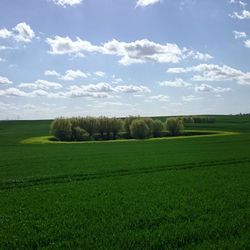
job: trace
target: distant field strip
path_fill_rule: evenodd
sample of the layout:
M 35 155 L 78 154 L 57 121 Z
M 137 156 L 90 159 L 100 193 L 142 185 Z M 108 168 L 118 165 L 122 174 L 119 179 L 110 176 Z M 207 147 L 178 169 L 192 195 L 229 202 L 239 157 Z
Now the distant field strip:
M 203 162 L 189 163 L 184 164 L 166 165 L 160 166 L 147 168 L 143 168 L 132 170 L 123 169 L 114 171 L 110 171 L 101 173 L 92 173 L 82 174 L 68 175 L 54 176 L 50 176 L 35 178 L 27 178 L 19 180 L 14 180 L 2 182 L 0 184 L 0 190 L 12 189 L 29 187 L 41 185 L 52 184 L 58 184 L 63 183 L 83 181 L 113 177 L 117 177 L 124 176 L 145 174 L 158 172 L 165 171 L 173 171 L 190 169 L 206 167 L 222 166 L 229 165 L 239 164 L 250 163 L 250 158 L 243 158 L 237 159 L 231 158 L 231 159 L 207 161 Z
M 78 142 L 72 141 L 68 141 L 70 142 L 64 141 L 58 141 L 52 140 L 54 136 L 43 136 L 27 138 L 27 139 L 21 141 L 22 144 L 70 144 L 75 143 L 73 144 L 90 143 L 113 143 L 124 142 L 145 141 L 166 140 L 179 139 L 183 139 L 198 138 L 202 137 L 223 136 L 236 135 L 240 134 L 239 132 L 223 131 L 200 130 L 199 130 L 187 130 L 187 132 L 196 132 L 205 133 L 203 134 L 195 135 L 175 136 L 152 138 L 142 140 L 134 139 L 118 139 L 114 140 L 94 141 L 76 141 Z

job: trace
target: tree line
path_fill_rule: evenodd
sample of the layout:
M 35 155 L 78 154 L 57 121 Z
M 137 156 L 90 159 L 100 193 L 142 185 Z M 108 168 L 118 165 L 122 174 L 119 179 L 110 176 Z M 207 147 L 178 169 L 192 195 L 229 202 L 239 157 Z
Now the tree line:
M 131 116 L 124 118 L 109 118 L 104 116 L 94 117 L 87 116 L 87 117 L 58 118 L 53 121 L 51 125 L 51 132 L 57 140 L 66 141 L 76 141 L 99 140 L 107 140 L 120 138 L 131 139 L 131 138 L 138 139 L 153 138 L 151 137 L 176 136 L 181 135 L 184 131 L 184 124 L 191 123 L 210 123 L 215 121 L 214 117 L 197 116 L 173 117 L 167 118 L 165 122 L 163 122 L 159 119 L 145 118 L 138 116 Z

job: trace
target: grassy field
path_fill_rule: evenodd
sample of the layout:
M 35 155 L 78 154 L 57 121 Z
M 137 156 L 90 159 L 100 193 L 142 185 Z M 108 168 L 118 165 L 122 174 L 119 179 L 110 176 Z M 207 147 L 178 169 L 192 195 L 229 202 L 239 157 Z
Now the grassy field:
M 185 138 L 176 140 L 152 140 L 115 143 L 63 144 L 21 144 L 22 140 L 32 137 L 48 135 L 50 121 L 32 121 L 0 122 L 0 249 L 249 249 L 250 217 L 250 201 L 249 196 L 250 184 L 250 117 L 234 116 L 217 116 L 217 123 L 188 125 L 188 129 L 213 130 L 240 132 L 238 135 L 211 137 Z

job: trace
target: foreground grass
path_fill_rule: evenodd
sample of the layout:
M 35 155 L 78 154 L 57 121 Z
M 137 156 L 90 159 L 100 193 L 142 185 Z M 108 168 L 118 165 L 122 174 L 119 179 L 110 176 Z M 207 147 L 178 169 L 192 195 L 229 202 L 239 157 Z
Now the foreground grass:
M 250 158 L 249 154 L 250 142 L 250 119 L 240 120 L 235 117 L 220 117 L 220 122 L 209 126 L 211 130 L 237 131 L 242 133 L 234 136 L 202 137 L 178 140 L 152 140 L 116 143 L 64 144 L 20 144 L 19 142 L 30 137 L 47 136 L 49 121 L 0 123 L 0 201 L 0 249 L 160 249 L 247 249 L 249 245 L 249 196 Z

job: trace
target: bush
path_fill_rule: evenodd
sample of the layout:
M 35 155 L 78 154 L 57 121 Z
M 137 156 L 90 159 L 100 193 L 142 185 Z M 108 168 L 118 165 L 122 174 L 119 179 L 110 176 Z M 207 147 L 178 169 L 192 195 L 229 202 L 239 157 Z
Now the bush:
M 176 118 L 168 118 L 166 122 L 166 127 L 170 134 L 174 136 L 179 135 L 183 132 L 184 128 L 184 127 L 182 119 Z
M 74 135 L 73 139 L 76 141 L 85 141 L 90 140 L 90 137 L 86 130 L 83 129 L 79 127 L 74 127 L 72 130 L 72 134 Z
M 68 141 L 72 140 L 72 125 L 69 119 L 62 118 L 58 118 L 54 120 L 51 125 L 51 131 L 52 135 L 53 135 L 59 140 L 64 141 Z
M 144 139 L 149 137 L 150 135 L 150 129 L 144 119 L 137 119 L 133 120 L 130 126 L 130 130 L 131 134 L 132 137 L 138 139 Z
M 164 128 L 163 123 L 159 120 L 153 120 L 153 127 L 152 131 L 153 137 L 157 137 L 161 136 L 161 132 L 162 132 Z

